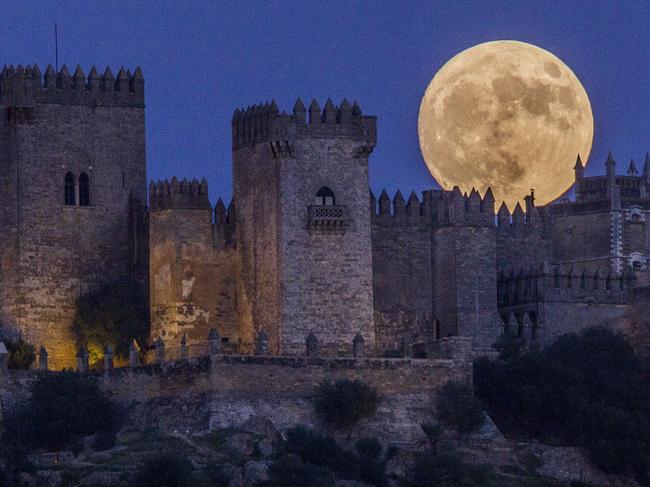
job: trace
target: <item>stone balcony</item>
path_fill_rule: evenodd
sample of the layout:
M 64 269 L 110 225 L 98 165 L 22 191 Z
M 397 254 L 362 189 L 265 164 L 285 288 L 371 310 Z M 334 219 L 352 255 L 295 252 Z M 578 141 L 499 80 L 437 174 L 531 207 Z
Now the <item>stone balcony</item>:
M 310 231 L 342 233 L 345 231 L 348 221 L 348 212 L 347 207 L 343 206 L 329 205 L 310 205 L 308 208 L 308 226 Z

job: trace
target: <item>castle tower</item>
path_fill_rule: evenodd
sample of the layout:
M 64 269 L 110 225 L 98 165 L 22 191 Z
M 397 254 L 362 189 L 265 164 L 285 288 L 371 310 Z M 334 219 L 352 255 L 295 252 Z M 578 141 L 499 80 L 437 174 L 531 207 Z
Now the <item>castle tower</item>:
M 368 156 L 376 144 L 376 117 L 363 115 L 356 102 L 352 107 L 345 99 L 337 108 L 329 99 L 322 111 L 315 100 L 310 104 L 308 119 L 306 106 L 298 99 L 291 115 L 279 112 L 275 103 L 256 106 L 235 113 L 232 121 L 234 194 L 236 205 L 236 242 L 241 261 L 241 282 L 237 300 L 239 333 L 243 351 L 251 350 L 255 337 L 263 331 L 269 336 L 269 351 L 278 354 L 304 353 L 306 338 L 311 332 L 317 337 L 320 351 L 327 354 L 350 353 L 354 336 L 360 332 L 368 349 L 374 350 L 373 298 L 368 173 Z
M 5 67 L 0 75 L 0 151 L 1 165 L 0 246 L 1 258 L 0 325 L 18 330 L 28 342 L 47 347 L 51 367 L 72 366 L 75 359 L 75 343 L 71 331 L 77 296 L 109 280 L 130 278 L 146 267 L 146 244 L 142 209 L 146 198 L 144 111 L 144 80 L 139 68 L 132 74 L 120 69 L 117 81 L 108 67 L 101 77 L 93 67 L 87 78 L 79 66 L 72 77 L 64 65 L 57 74 L 49 65 L 43 78 L 38 66 Z M 138 275 L 144 285 L 147 276 Z
M 433 300 L 434 314 L 440 322 L 441 336 L 454 335 L 472 337 L 475 349 L 489 349 L 501 333 L 501 321 L 497 310 L 496 249 L 494 198 L 490 190 L 481 198 L 474 189 L 471 196 L 463 196 L 456 186 L 451 192 L 443 191 L 436 195 L 431 191 L 427 200 L 434 206 L 430 213 L 438 216 L 434 224 L 432 238 Z M 499 219 L 503 219 L 503 206 L 499 213 Z

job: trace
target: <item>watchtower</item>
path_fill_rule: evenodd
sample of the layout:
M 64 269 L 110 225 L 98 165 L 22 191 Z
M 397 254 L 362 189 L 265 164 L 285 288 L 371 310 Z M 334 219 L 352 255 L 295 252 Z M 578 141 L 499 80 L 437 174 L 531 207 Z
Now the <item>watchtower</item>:
M 74 364 L 74 341 L 70 328 L 75 312 L 75 301 L 79 295 L 105 281 L 130 277 L 146 269 L 146 244 L 138 239 L 146 239 L 142 208 L 146 195 L 145 136 L 144 127 L 144 81 L 140 67 L 133 73 L 120 68 L 116 78 L 108 67 L 100 76 L 94 66 L 87 77 L 79 66 L 71 76 L 65 64 L 58 73 L 49 65 L 43 76 L 36 65 L 5 67 L 0 75 L 0 161 L 0 182 L 2 189 L 0 197 L 0 275 L 2 283 L 0 294 L 0 319 L 3 326 L 17 328 L 25 339 L 37 346 L 43 343 L 47 347 L 52 368 Z
M 269 336 L 269 351 L 278 354 L 304 353 L 306 337 L 311 333 L 318 337 L 319 351 L 326 354 L 351 353 L 353 339 L 359 332 L 369 350 L 374 350 L 373 298 L 368 173 L 368 157 L 376 144 L 376 117 L 362 115 L 360 107 L 345 100 L 337 107 L 329 99 L 322 110 L 314 99 L 308 110 L 298 98 L 292 114 L 280 113 L 275 102 L 236 111 L 232 120 L 234 193 L 236 209 L 236 240 L 241 262 L 241 281 L 238 298 L 238 324 L 244 349 L 251 349 L 255 336 L 264 330 Z

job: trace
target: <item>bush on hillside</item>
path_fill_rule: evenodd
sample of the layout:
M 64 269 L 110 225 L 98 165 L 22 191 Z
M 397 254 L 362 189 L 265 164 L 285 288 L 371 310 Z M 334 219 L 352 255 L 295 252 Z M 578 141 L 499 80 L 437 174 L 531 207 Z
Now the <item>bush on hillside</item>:
M 190 487 L 195 485 L 193 478 L 191 464 L 186 460 L 175 455 L 164 453 L 150 459 L 138 468 L 130 483 L 131 487 Z
M 286 455 L 272 463 L 269 469 L 269 480 L 259 483 L 258 487 L 296 487 L 300 486 L 321 487 L 331 487 L 335 485 L 336 478 L 331 470 L 305 462 L 295 455 Z
M 437 413 L 437 417 L 442 423 L 456 431 L 458 436 L 459 441 L 467 440 L 470 435 L 478 431 L 483 424 L 484 420 L 483 409 L 481 403 L 474 395 L 471 388 L 463 384 L 453 382 L 449 382 L 440 388 L 439 394 L 436 405 Z
M 325 426 L 335 430 L 351 432 L 360 420 L 374 416 L 378 408 L 379 398 L 375 389 L 362 381 L 345 379 L 334 382 L 325 381 L 319 385 L 314 402 L 315 413 Z
M 474 369 L 475 392 L 485 403 L 490 414 L 502 431 L 514 436 L 534 438 L 544 441 L 559 441 L 588 449 L 595 463 L 606 472 L 632 475 L 645 482 L 650 476 L 650 373 L 641 365 L 632 348 L 624 337 L 605 328 L 599 327 L 585 330 L 579 334 L 564 335 L 549 346 L 539 350 L 520 350 L 503 354 L 496 360 L 480 359 L 475 362 Z
M 95 290 L 80 296 L 77 301 L 77 310 L 73 323 L 73 332 L 79 344 L 83 344 L 88 348 L 91 364 L 96 363 L 102 358 L 104 347 L 108 345 L 112 346 L 116 356 L 127 357 L 131 340 L 135 339 L 140 343 L 146 343 L 149 333 L 148 316 L 144 298 L 139 287 L 135 282 L 126 279 L 107 283 Z
M 297 426 L 287 431 L 287 438 L 283 447 L 284 454 L 298 458 L 305 464 L 319 467 L 331 472 L 341 479 L 356 480 L 371 485 L 382 487 L 388 483 L 385 471 L 385 466 L 392 456 L 393 450 L 384 448 L 376 438 L 363 438 L 357 441 L 354 446 L 354 451 L 343 447 L 332 437 L 302 426 Z
M 114 431 L 115 423 L 115 414 L 112 404 L 100 390 L 95 382 L 85 376 L 72 372 L 62 372 L 54 374 L 39 375 L 31 387 L 31 395 L 27 403 L 8 414 L 5 419 L 3 441 L 13 445 L 39 448 L 58 449 L 69 448 L 83 437 L 98 434 L 106 435 Z
M 21 339 L 14 341 L 9 341 L 5 344 L 8 352 L 7 367 L 10 369 L 29 369 L 35 361 L 36 357 L 34 346 Z
M 419 454 L 405 482 L 403 487 L 496 487 L 497 485 L 489 468 L 484 466 L 475 467 L 465 464 L 455 452 L 451 451 L 437 452 L 430 450 Z

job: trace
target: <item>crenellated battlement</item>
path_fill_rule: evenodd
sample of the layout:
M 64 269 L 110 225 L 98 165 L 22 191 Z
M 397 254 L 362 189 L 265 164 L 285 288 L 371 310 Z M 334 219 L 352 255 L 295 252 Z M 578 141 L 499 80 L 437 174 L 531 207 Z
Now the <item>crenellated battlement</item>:
M 393 219 L 397 221 L 417 221 L 429 223 L 435 226 L 461 225 L 474 226 L 494 226 L 494 197 L 490 188 L 482 197 L 474 187 L 469 195 L 461 193 L 457 186 L 452 191 L 438 190 L 428 190 L 423 192 L 422 201 L 413 190 L 410 194 L 407 202 L 404 198 L 402 192 L 398 190 L 392 200 L 385 190 L 383 190 L 378 201 L 371 191 L 370 196 L 370 205 L 371 217 L 386 221 Z
M 599 303 L 621 303 L 627 300 L 627 291 L 635 286 L 635 275 L 630 272 L 616 273 L 609 269 L 598 269 L 594 271 L 587 267 L 576 265 L 557 265 L 550 267 L 544 263 L 536 266 L 502 269 L 497 275 L 498 304 L 500 308 L 530 304 L 546 301 L 557 301 Z
M 31 106 L 37 103 L 64 104 L 87 104 L 97 106 L 119 106 L 144 107 L 144 79 L 141 68 L 137 67 L 133 73 L 121 67 L 115 77 L 108 66 L 101 75 L 93 65 L 87 77 L 79 65 L 72 75 L 64 64 L 57 73 L 50 64 L 43 75 L 37 64 L 25 66 L 4 66 L 0 75 L 0 104 L 17 107 Z
M 280 113 L 275 101 L 235 110 L 232 120 L 232 145 L 234 150 L 244 147 L 267 142 L 272 144 L 274 152 L 291 154 L 295 137 L 350 137 L 363 142 L 359 149 L 359 153 L 370 153 L 376 143 L 376 116 L 363 116 L 360 106 L 355 101 L 352 106 L 345 98 L 338 107 L 329 98 L 322 110 L 315 98 L 307 109 L 299 97 L 294 105 L 292 114 Z
M 157 182 L 151 181 L 149 187 L 149 203 L 151 211 L 173 209 L 206 209 L 211 210 L 211 206 L 208 195 L 208 188 L 207 181 L 204 177 L 200 182 L 196 179 L 179 181 L 176 177 L 172 177 L 171 182 L 166 179 Z

